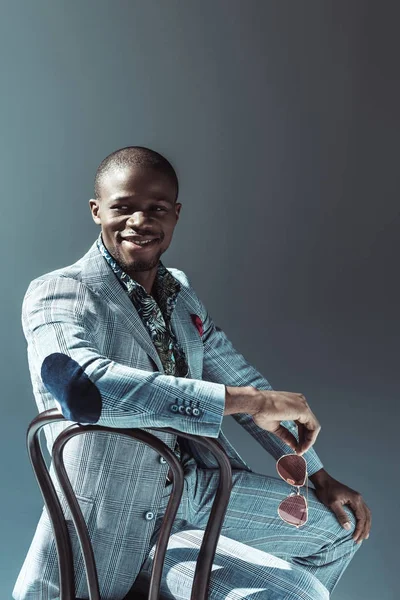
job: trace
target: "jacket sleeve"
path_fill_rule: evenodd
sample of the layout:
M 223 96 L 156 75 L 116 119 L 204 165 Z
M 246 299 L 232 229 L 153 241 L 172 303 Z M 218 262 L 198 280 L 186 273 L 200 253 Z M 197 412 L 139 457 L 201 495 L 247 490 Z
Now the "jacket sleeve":
M 218 437 L 222 422 L 225 403 L 225 387 L 223 383 L 184 378 L 138 369 L 116 362 L 101 354 L 95 342 L 94 330 L 102 325 L 97 322 L 95 295 L 86 285 L 71 277 L 56 276 L 50 279 L 35 279 L 29 286 L 22 303 L 22 326 L 30 351 L 30 368 L 35 370 L 35 378 L 39 377 L 65 417 L 69 420 L 83 424 L 95 423 L 99 425 L 123 428 L 153 428 L 171 427 L 180 431 L 203 436 Z M 180 412 L 178 406 L 191 407 L 190 414 Z
M 214 324 L 211 316 L 198 297 L 200 316 L 203 323 L 203 333 L 202 337 L 204 349 L 203 379 L 212 382 L 222 382 L 226 385 L 238 387 L 251 386 L 261 390 L 269 390 L 273 389 L 268 380 L 246 361 L 243 355 L 237 351 L 222 329 Z M 244 413 L 231 414 L 235 420 L 276 459 L 287 453 L 293 453 L 292 449 L 275 435 L 259 427 L 254 422 L 251 414 Z M 311 475 L 323 467 L 323 465 L 312 446 L 303 456 L 307 462 L 308 475 Z M 282 425 L 286 427 L 298 439 L 297 425 L 292 421 L 281 421 Z

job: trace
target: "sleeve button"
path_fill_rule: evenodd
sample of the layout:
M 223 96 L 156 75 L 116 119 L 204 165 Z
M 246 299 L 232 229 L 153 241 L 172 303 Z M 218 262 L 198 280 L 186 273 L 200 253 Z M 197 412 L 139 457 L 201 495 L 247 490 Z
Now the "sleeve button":
M 181 414 L 184 414 L 185 412 L 185 407 L 183 406 L 179 406 L 179 408 L 178 409 Z
M 192 410 L 194 416 L 198 416 L 200 413 L 199 409 L 198 408 L 194 408 L 193 411 Z
M 178 406 L 175 404 L 171 405 L 170 404 L 171 411 L 176 412 L 178 411 Z
M 192 413 L 192 408 L 189 406 L 188 405 L 185 409 L 186 414 L 191 415 Z

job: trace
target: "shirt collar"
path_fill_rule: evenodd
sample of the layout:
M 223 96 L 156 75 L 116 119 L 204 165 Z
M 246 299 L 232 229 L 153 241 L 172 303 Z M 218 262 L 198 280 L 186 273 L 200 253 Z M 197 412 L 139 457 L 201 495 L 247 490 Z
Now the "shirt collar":
M 130 297 L 137 297 L 142 298 L 145 296 L 149 296 L 143 286 L 136 281 L 127 274 L 109 252 L 105 246 L 100 232 L 97 241 L 97 246 L 100 252 L 108 263 L 111 268 L 118 278 Z M 180 284 L 165 267 L 161 260 L 159 260 L 156 277 L 154 284 L 157 295 L 159 299 L 167 297 L 171 297 L 174 301 L 181 288 Z

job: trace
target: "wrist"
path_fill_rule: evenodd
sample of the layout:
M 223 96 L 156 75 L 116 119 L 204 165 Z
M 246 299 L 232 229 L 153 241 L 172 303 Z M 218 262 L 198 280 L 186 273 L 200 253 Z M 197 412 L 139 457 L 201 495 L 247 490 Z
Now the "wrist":
M 324 468 L 322 468 L 316 472 L 312 475 L 309 476 L 309 479 L 313 484 L 315 488 L 319 488 L 324 487 L 324 485 L 332 478 Z
M 243 413 L 254 414 L 259 410 L 260 406 L 259 397 L 258 397 L 256 388 L 250 386 L 240 387 L 226 386 L 225 387 L 226 392 L 225 397 L 225 402 L 224 415 Z

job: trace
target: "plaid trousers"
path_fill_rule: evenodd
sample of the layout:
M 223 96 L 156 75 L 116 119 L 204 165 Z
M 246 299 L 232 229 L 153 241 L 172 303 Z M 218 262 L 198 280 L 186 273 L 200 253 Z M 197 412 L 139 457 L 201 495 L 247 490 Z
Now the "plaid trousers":
M 271 600 L 328 599 L 352 558 L 361 544 L 356 544 L 352 537 L 355 525 L 354 513 L 345 506 L 352 527 L 348 531 L 341 527 L 335 515 L 319 501 L 311 487 L 308 493 L 309 517 L 305 525 L 299 528 L 290 525 L 281 520 L 277 512 L 278 505 L 293 489 L 282 480 L 251 471 L 232 469 L 233 486 L 221 533 L 221 543 L 218 544 L 211 576 L 209 592 L 209 600 L 228 600 L 250 598 L 254 600 Z M 184 490 L 171 535 L 177 532 L 183 533 L 189 543 L 194 531 L 205 529 L 215 494 L 219 473 L 218 469 L 201 469 L 192 457 L 184 456 L 183 461 L 185 476 Z M 161 588 L 161 597 L 169 599 L 190 599 L 192 578 L 187 573 L 189 561 L 194 565 L 198 552 L 186 546 L 176 547 L 167 550 Z M 166 485 L 152 540 L 152 546 L 156 541 L 173 485 Z M 143 581 L 148 582 L 152 563 L 149 557 L 144 563 L 137 579 L 126 599 L 134 598 L 134 592 Z M 225 536 L 232 541 L 233 552 L 225 553 L 223 540 Z

